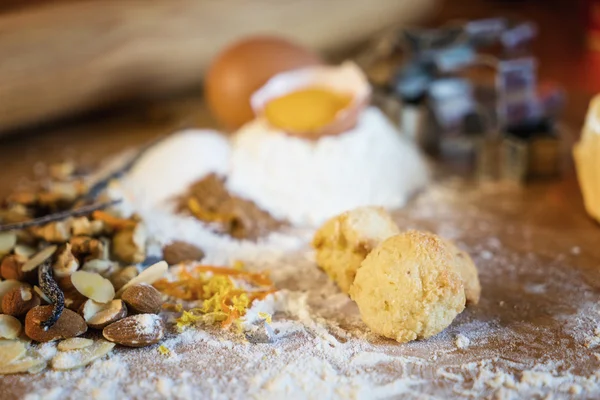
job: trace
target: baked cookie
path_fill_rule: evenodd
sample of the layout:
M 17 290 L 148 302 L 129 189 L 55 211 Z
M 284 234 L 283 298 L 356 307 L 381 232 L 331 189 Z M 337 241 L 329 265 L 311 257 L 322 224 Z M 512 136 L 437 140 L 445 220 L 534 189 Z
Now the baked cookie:
M 481 290 L 477 269 L 469 254 L 459 249 L 453 242 L 446 240 L 446 243 L 454 254 L 454 265 L 458 273 L 462 278 L 465 289 L 466 303 L 475 305 L 478 304 L 480 298 Z
M 455 256 L 443 239 L 431 233 L 414 231 L 409 231 L 386 239 L 368 254 L 358 270 L 349 294 L 357 304 L 364 322 L 374 332 L 402 343 L 413 340 L 431 337 L 446 328 L 465 307 L 465 289 L 461 277 L 453 264 Z
M 354 280 L 357 269 L 370 251 L 381 242 L 389 237 L 399 233 L 399 229 L 385 209 L 378 207 L 360 207 L 329 219 L 315 234 L 312 244 L 316 251 L 316 262 L 340 288 L 344 293 L 348 292 Z

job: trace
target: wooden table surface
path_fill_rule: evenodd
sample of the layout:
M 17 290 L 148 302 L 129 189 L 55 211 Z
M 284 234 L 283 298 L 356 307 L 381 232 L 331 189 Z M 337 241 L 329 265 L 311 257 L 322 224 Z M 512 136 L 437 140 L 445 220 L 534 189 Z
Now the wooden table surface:
M 564 323 L 552 318 L 570 308 L 569 299 L 579 290 L 560 286 L 561 267 L 579 275 L 578 281 L 588 298 L 595 296 L 600 285 L 600 275 L 597 269 L 600 228 L 586 216 L 573 170 L 568 170 L 561 180 L 531 184 L 519 191 L 477 200 L 476 206 L 495 219 L 490 228 L 511 254 L 519 254 L 523 269 L 514 276 L 497 277 L 490 268 L 482 274 L 483 305 L 464 318 L 485 320 L 492 314 L 499 316 L 501 324 L 508 326 L 527 324 L 544 333 L 535 340 L 540 345 L 547 345 L 546 352 L 559 356 L 563 350 L 568 356 L 567 363 L 587 375 L 598 369 L 597 361 L 582 359 L 589 351 L 569 333 L 564 331 Z M 44 163 L 70 158 L 85 163 L 95 164 L 107 156 L 183 127 L 214 127 L 215 123 L 206 110 L 199 92 L 192 92 L 177 97 L 86 116 L 75 120 L 28 130 L 0 139 L 0 163 L 1 167 L 0 197 L 5 195 L 22 181 L 43 168 Z M 580 128 L 588 102 L 595 90 L 600 89 L 600 75 L 594 71 L 600 63 L 600 57 L 582 50 L 581 28 L 564 16 L 570 9 L 559 1 L 564 10 L 552 10 L 544 6 L 529 6 L 516 14 L 534 16 L 540 25 L 541 39 L 535 48 L 541 59 L 540 74 L 543 78 L 557 80 L 567 88 L 569 101 L 564 120 L 576 133 Z M 486 5 L 475 9 L 445 8 L 438 17 L 444 20 L 459 16 L 474 17 L 494 15 L 497 10 Z M 548 276 L 552 276 L 548 291 L 541 297 L 533 295 L 524 282 L 542 282 L 545 274 L 541 263 L 548 261 Z M 481 248 L 480 238 L 464 232 L 464 240 L 472 249 Z M 525 343 L 518 346 L 513 343 L 504 350 L 508 357 L 518 357 Z M 487 350 L 502 353 L 503 343 L 491 343 Z M 398 218 L 416 223 L 409 210 Z M 576 248 L 581 257 L 569 256 L 569 249 Z M 422 221 L 416 224 L 425 228 L 434 222 Z M 508 306 L 504 311 L 498 311 L 498 301 Z M 541 353 L 533 352 L 526 357 L 541 357 Z M 536 261 L 527 261 L 530 254 L 535 254 Z M 485 258 L 475 257 L 480 262 L 485 262 Z

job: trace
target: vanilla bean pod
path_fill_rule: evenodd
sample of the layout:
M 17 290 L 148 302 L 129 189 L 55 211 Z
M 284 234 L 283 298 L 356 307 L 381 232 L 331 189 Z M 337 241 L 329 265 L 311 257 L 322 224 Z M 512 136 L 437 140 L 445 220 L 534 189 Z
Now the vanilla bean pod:
M 53 304 L 53 308 L 52 315 L 45 321 L 41 321 L 40 326 L 45 330 L 51 328 L 58 320 L 62 314 L 65 304 L 64 294 L 57 284 L 52 275 L 51 263 L 50 259 L 44 262 L 39 268 L 38 272 L 39 286 L 42 291 Z
M 50 214 L 45 216 L 22 222 L 0 225 L 0 232 L 25 229 L 30 227 L 42 225 L 66 219 L 70 217 L 78 217 L 91 214 L 95 211 L 109 207 L 119 203 L 121 199 L 84 206 L 76 209 L 63 211 Z

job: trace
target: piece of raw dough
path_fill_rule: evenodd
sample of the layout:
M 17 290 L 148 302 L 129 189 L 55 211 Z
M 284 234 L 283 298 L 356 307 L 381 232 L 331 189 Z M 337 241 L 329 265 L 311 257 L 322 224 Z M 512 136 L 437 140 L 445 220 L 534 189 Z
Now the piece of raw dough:
M 478 272 L 476 267 L 469 254 L 457 247 L 453 242 L 446 240 L 446 243 L 454 254 L 454 265 L 464 284 L 466 300 L 467 304 L 477 305 L 480 299 L 481 288 L 478 276 Z
M 409 231 L 389 238 L 373 249 L 361 264 L 350 291 L 350 297 L 357 303 L 363 320 L 372 331 L 389 338 L 402 342 L 431 337 L 446 328 L 465 307 L 465 291 L 462 279 L 453 264 L 455 256 L 443 239 L 431 233 L 414 231 Z
M 332 280 L 336 282 L 344 293 L 348 293 L 360 265 L 370 251 L 381 242 L 389 237 L 399 233 L 399 229 L 385 210 L 380 207 L 360 207 L 329 219 L 315 234 L 312 244 L 316 251 L 316 258 L 318 266 L 324 270 Z

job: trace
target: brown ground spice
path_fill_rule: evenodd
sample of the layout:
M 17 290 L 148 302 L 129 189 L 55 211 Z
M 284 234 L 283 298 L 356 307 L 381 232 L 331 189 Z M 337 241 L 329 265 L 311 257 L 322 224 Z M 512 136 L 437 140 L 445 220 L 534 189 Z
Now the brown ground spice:
M 277 220 L 267 212 L 261 209 L 251 201 L 233 195 L 225 188 L 225 179 L 215 174 L 211 174 L 201 180 L 193 184 L 185 195 L 180 198 L 178 209 L 183 212 L 190 212 L 197 218 L 215 226 L 218 232 L 226 234 L 238 239 L 246 239 L 255 240 L 287 224 L 283 221 Z

